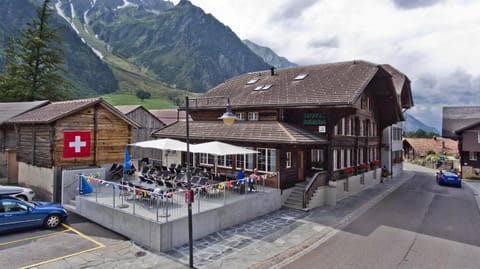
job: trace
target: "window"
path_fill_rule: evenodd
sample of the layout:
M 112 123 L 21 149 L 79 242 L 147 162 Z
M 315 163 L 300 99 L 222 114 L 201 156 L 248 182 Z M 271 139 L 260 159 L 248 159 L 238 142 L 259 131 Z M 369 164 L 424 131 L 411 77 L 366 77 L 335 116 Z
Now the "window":
M 254 168 L 254 154 L 244 154 L 246 155 L 240 154 L 242 155 L 236 155 L 236 169 L 238 170 L 244 168 L 242 169 L 249 170 L 253 170 Z M 249 147 L 247 148 L 253 150 L 253 148 Z
M 237 170 L 239 170 L 245 167 L 245 155 L 236 155 L 236 161 L 235 165 Z
M 469 160 L 474 161 L 478 160 L 477 159 L 477 155 L 476 152 L 469 152 Z
M 346 167 L 345 166 L 345 151 L 346 150 L 342 149 L 340 151 L 340 159 L 341 163 L 340 164 L 340 168 Z
M 248 112 L 248 120 L 251 121 L 257 121 L 259 117 L 258 116 L 258 112 Z
M 323 163 L 324 161 L 324 150 L 320 149 L 312 149 L 311 152 L 311 161 L 317 163 Z
M 291 168 L 291 152 L 286 152 L 286 155 L 285 168 Z
M 341 168 L 341 157 L 340 150 L 334 150 L 334 154 L 336 162 L 335 165 L 335 167 L 337 170 Z
M 251 79 L 245 84 L 250 85 L 254 84 L 259 81 L 259 78 L 255 78 Z
M 477 143 L 479 143 L 480 145 L 480 131 L 477 131 Z
M 228 155 L 224 156 L 218 156 L 217 163 L 219 167 L 223 167 L 230 168 L 232 167 L 232 155 Z
M 206 154 L 208 153 L 200 153 L 200 164 L 207 165 L 214 165 L 214 156 L 212 155 Z
M 302 73 L 298 75 L 294 78 L 295 82 L 297 80 L 303 80 L 310 74 L 306 73 Z
M 276 172 L 276 149 L 264 148 L 258 148 L 257 151 L 259 152 L 257 158 L 257 167 L 259 171 L 266 172 Z
M 351 149 L 347 149 L 346 152 L 346 159 L 345 166 L 347 167 L 351 166 Z
M 245 120 L 245 113 L 243 112 L 238 112 L 234 114 L 236 115 L 235 116 L 240 120 Z
M 332 157 L 333 161 L 333 169 L 336 170 L 337 166 L 337 152 L 338 151 L 334 150 L 332 152 L 333 157 L 332 155 L 333 159 Z

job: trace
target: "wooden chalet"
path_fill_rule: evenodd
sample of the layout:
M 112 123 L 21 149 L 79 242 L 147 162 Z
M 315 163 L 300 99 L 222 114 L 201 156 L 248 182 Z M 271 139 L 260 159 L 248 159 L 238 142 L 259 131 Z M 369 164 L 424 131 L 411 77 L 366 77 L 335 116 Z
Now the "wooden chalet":
M 10 119 L 7 123 L 14 124 L 17 132 L 17 160 L 19 164 L 19 182 L 44 190 L 46 198 L 58 199 L 54 194 L 59 188 L 62 169 L 108 165 L 123 162 L 125 146 L 131 141 L 132 127 L 140 127 L 136 122 L 130 119 L 101 98 L 95 98 L 51 103 Z
M 438 154 L 443 154 L 455 157 L 459 157 L 458 146 L 458 141 L 451 139 L 439 137 L 432 138 L 403 138 L 403 146 L 404 156 L 409 159 L 415 159 L 427 156 L 428 152 L 432 151 Z
M 460 157 L 460 164 L 463 178 L 480 177 L 480 106 L 453 106 L 451 107 L 443 107 L 442 124 L 442 135 L 450 137 L 458 141 L 458 146 Z
M 193 143 L 217 140 L 254 149 L 260 153 L 253 155 L 227 156 L 219 159 L 218 167 L 223 173 L 234 175 L 238 169 L 243 168 L 248 172 L 256 168 L 261 172 L 269 175 L 266 183 L 270 186 L 284 189 L 312 178 L 324 185 L 329 177 L 342 175 L 347 170 L 356 173 L 375 165 L 379 166 L 382 130 L 393 124 L 404 120 L 402 113 L 402 98 L 411 99 L 410 86 L 402 86 L 399 95 L 392 79 L 395 75 L 390 72 L 393 68 L 362 61 L 343 62 L 248 73 L 228 80 L 212 89 L 200 98 L 190 100 L 190 138 Z M 154 133 L 159 138 L 186 139 L 186 122 L 177 122 Z M 225 111 L 226 97 L 229 98 L 233 111 L 241 120 L 232 125 L 225 125 L 218 119 Z M 195 165 L 213 165 L 213 157 L 200 154 Z M 402 83 L 409 84 L 408 77 Z
M 7 122 L 9 119 L 27 112 L 31 110 L 45 105 L 49 103 L 49 101 L 35 101 L 31 102 L 12 102 L 0 103 L 0 178 L 7 178 L 8 180 L 13 182 L 17 180 L 18 171 L 18 167 L 16 159 L 16 145 L 17 137 L 14 126 L 13 124 Z
M 140 127 L 132 130 L 131 143 L 134 143 L 153 139 L 151 134 L 166 125 L 153 114 L 142 106 L 138 105 L 122 105 L 120 106 L 114 106 L 126 116 L 140 125 Z M 132 147 L 130 150 L 132 159 L 140 159 L 146 157 L 162 160 L 162 152 L 158 150 L 142 148 Z

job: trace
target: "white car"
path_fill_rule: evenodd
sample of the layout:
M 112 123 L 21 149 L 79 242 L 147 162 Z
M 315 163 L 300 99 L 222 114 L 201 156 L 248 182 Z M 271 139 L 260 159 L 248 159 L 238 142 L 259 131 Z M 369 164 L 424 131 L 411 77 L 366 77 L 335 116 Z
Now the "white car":
M 24 201 L 28 201 L 30 202 L 34 199 L 35 193 L 32 189 L 24 187 L 16 186 L 8 186 L 0 185 L 0 194 L 3 193 L 8 193 L 10 192 L 15 193 L 10 195 L 11 196 Z

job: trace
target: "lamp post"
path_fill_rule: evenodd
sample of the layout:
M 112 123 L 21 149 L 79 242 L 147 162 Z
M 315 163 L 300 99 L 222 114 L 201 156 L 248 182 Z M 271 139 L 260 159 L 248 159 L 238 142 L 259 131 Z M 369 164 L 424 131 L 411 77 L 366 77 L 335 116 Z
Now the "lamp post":
M 194 193 L 191 188 L 191 180 L 190 157 L 190 150 L 189 117 L 190 110 L 189 109 L 189 100 L 198 100 L 217 99 L 222 98 L 227 99 L 226 112 L 220 117 L 217 119 L 222 119 L 225 124 L 230 125 L 234 124 L 235 120 L 238 119 L 232 112 L 229 98 L 227 97 L 216 96 L 212 97 L 202 97 L 191 99 L 187 96 L 185 97 L 186 131 L 186 144 L 187 150 L 186 154 L 187 166 L 187 181 L 188 197 L 187 201 L 188 207 L 188 222 L 189 256 L 189 267 L 194 269 L 193 262 L 193 236 L 192 213 L 192 201 Z

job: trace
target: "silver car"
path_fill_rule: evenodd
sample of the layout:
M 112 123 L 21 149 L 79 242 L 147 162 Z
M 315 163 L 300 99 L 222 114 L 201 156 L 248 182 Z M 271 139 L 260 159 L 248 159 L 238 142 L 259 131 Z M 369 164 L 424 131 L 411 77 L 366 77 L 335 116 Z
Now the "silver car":
M 24 201 L 28 201 L 31 202 L 35 196 L 35 192 L 32 189 L 24 187 L 16 186 L 8 186 L 0 185 L 0 194 L 5 193 L 10 193 L 8 192 L 15 193 L 10 195 L 11 196 Z

